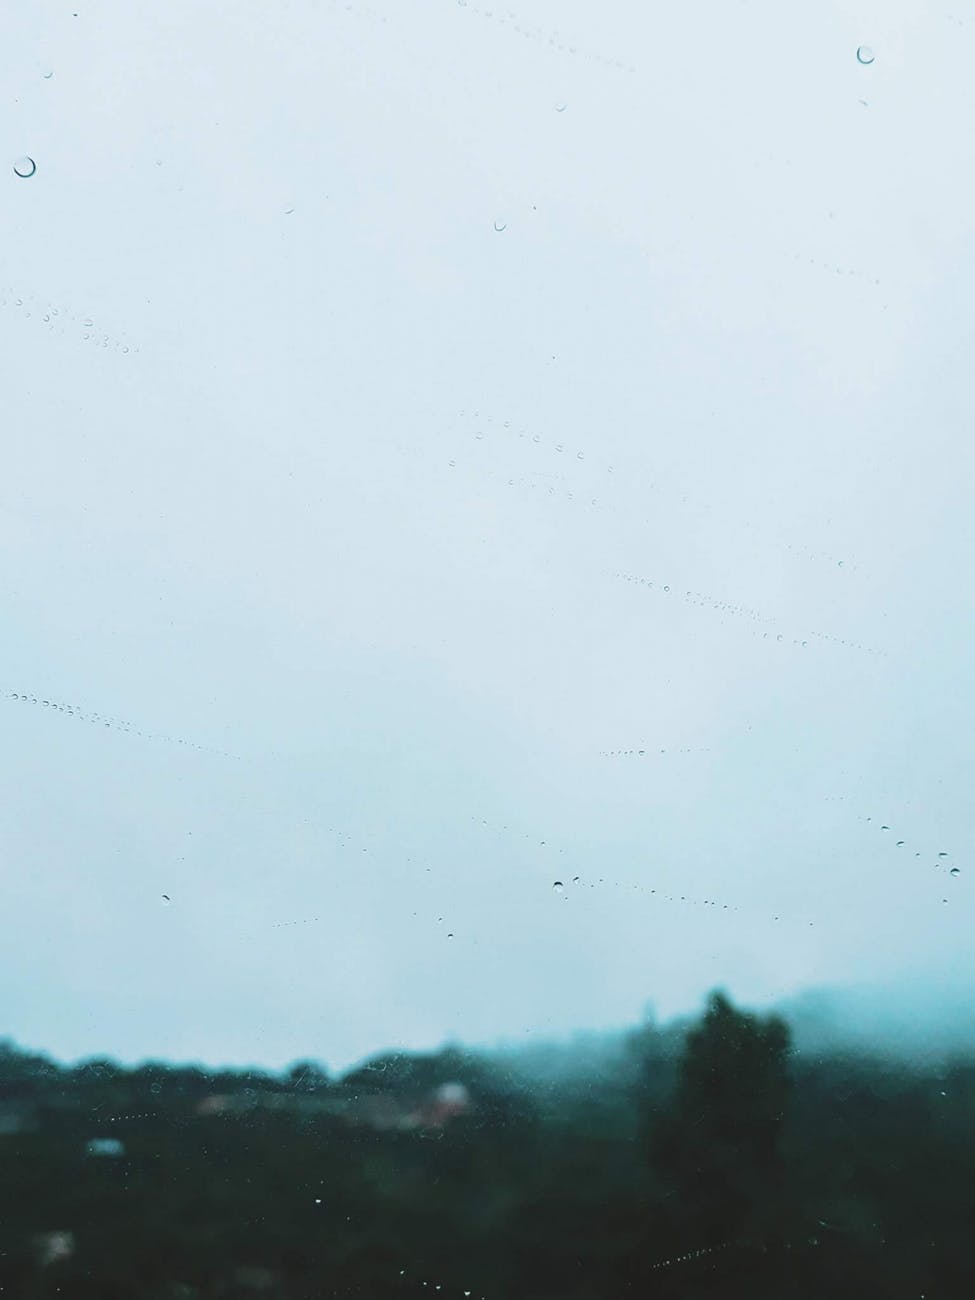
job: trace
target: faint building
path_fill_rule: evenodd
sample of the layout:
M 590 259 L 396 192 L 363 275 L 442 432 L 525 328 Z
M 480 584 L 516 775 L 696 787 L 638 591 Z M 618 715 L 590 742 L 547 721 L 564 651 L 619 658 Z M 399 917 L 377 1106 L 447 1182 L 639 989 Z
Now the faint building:
M 125 1152 L 123 1143 L 118 1138 L 93 1138 L 86 1143 L 86 1154 L 92 1156 L 117 1158 L 123 1156 Z
M 72 1232 L 64 1230 L 54 1230 L 38 1234 L 32 1239 L 38 1262 L 43 1268 L 73 1257 L 75 1248 L 75 1240 Z
M 388 1131 L 395 1130 L 407 1131 L 428 1128 L 442 1128 L 455 1119 L 471 1111 L 471 1099 L 467 1088 L 461 1083 L 444 1083 L 418 1101 L 416 1094 L 404 1096 L 391 1092 L 357 1095 L 345 1102 L 342 1113 L 347 1122 L 353 1125 Z
M 262 1267 L 252 1266 L 239 1266 L 234 1273 L 234 1281 L 237 1287 L 248 1291 L 259 1292 L 268 1291 L 275 1287 L 278 1280 L 275 1274 L 270 1270 Z
M 196 1107 L 196 1114 L 203 1116 L 219 1115 L 228 1112 L 231 1108 L 233 1098 L 224 1094 L 211 1094 L 200 1101 Z
M 32 1130 L 37 1127 L 33 1112 L 30 1108 L 15 1104 L 0 1106 L 0 1136 L 11 1136 Z
M 464 1084 L 455 1082 L 441 1084 L 416 1112 L 420 1127 L 441 1128 L 453 1120 L 469 1113 L 471 1109 L 471 1100 L 469 1092 Z

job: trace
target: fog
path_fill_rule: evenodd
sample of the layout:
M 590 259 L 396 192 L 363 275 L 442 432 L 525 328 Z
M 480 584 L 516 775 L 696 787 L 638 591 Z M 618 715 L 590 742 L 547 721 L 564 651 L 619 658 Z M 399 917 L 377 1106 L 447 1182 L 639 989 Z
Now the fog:
M 157 11 L 104 0 L 61 12 L 13 2 L 0 19 L 5 116 L 0 345 L 6 364 L 0 519 L 0 745 L 4 1033 L 65 1059 L 91 1054 L 280 1065 L 310 1055 L 337 1069 L 381 1048 L 549 1040 L 636 1023 L 649 1000 L 663 1020 L 694 1011 L 715 985 L 752 1005 L 786 1005 L 808 989 L 879 990 L 856 1022 L 868 1037 L 920 979 L 926 1015 L 971 987 L 972 604 L 971 451 L 971 49 L 975 28 L 916 3 L 674 7 L 533 0 L 509 12 L 471 3 L 238 5 L 218 14 L 180 0 Z

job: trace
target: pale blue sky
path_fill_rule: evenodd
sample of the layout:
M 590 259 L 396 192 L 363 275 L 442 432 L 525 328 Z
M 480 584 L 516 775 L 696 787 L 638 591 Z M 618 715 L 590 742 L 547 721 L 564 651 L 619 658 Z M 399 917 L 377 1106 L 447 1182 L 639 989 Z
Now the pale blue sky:
M 0 352 L 5 364 L 0 511 L 0 915 L 0 1031 L 65 1056 L 93 1052 L 277 1064 L 311 1054 L 337 1067 L 376 1047 L 556 1034 L 632 1021 L 650 999 L 664 1015 L 690 1008 L 715 982 L 759 1003 L 824 983 L 971 980 L 973 635 L 970 384 L 975 26 L 920 3 L 661 5 L 525 0 L 512 10 L 445 0 L 161 6 L 78 0 L 75 10 L 13 0 L 0 18 L 5 171 L 0 174 Z M 232 759 L 6 698 L 22 691 L 234 754 Z M 12 172 L 24 153 L 38 165 L 29 181 Z

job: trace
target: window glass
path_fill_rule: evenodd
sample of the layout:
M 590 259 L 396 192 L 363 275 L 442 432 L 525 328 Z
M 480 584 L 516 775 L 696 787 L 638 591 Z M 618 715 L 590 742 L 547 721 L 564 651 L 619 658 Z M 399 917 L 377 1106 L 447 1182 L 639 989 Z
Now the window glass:
M 0 510 L 0 988 L 0 1282 L 6 1295 L 165 1298 L 350 1295 L 609 1300 L 626 1296 L 962 1296 L 973 1284 L 968 1187 L 973 1147 L 971 601 L 972 75 L 975 12 L 901 0 L 808 4 L 546 0 L 292 0 L 275 4 L 8 3 L 1 17 L 0 353 L 5 361 Z

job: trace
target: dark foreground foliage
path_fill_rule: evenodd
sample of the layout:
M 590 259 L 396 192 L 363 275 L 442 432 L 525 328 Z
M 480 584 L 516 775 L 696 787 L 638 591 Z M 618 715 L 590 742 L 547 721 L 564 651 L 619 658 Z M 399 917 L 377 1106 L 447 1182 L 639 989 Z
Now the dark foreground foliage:
M 448 1050 L 432 1056 L 389 1055 L 337 1081 L 309 1063 L 280 1076 L 148 1065 L 126 1070 L 106 1060 L 71 1068 L 0 1046 L 0 1286 L 5 1297 L 116 1300 L 298 1300 L 305 1297 L 486 1297 L 490 1300 L 613 1300 L 617 1297 L 766 1298 L 958 1298 L 975 1294 L 975 1062 L 921 1068 L 843 1053 L 807 1058 L 793 1051 L 784 1022 L 744 1015 L 717 994 L 689 1034 L 643 1028 L 589 1072 L 529 1076 L 514 1058 Z

